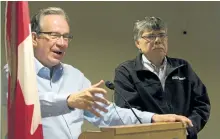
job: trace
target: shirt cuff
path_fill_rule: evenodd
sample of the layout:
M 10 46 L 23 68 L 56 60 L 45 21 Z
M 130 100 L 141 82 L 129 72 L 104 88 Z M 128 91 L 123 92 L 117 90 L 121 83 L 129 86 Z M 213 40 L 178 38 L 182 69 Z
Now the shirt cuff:
M 58 108 L 63 109 L 63 112 L 66 113 L 71 112 L 69 111 L 74 110 L 74 108 L 70 108 L 67 103 L 67 100 L 70 94 L 66 94 L 61 96 L 59 95 L 60 96 L 56 98 L 57 104 L 58 106 L 56 107 L 60 107 Z
M 155 113 L 147 112 L 142 112 L 139 116 L 141 119 L 142 123 L 151 123 L 153 115 L 155 115 Z

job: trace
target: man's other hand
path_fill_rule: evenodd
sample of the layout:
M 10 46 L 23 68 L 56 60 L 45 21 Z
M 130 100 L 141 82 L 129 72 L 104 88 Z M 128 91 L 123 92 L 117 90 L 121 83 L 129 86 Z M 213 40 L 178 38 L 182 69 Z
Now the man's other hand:
M 164 114 L 158 115 L 160 114 L 155 114 L 152 118 L 152 122 L 182 122 L 186 127 L 190 126 L 188 127 L 193 127 L 192 121 L 186 117 L 181 115 L 171 114 Z

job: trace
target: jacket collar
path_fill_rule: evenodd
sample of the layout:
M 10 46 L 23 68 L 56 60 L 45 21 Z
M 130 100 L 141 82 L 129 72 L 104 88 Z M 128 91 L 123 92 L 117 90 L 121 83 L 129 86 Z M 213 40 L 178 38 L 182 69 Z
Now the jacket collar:
M 171 58 L 167 56 L 166 55 L 167 63 L 167 69 L 169 69 L 168 73 L 169 72 L 170 72 L 177 68 L 185 65 L 185 64 L 177 62 L 177 61 L 172 60 L 172 58 Z M 140 53 L 139 52 L 136 58 L 134 63 L 134 67 L 135 71 L 143 71 L 144 70 L 142 62 L 142 54 Z
M 140 53 L 139 52 L 135 60 L 134 65 L 135 68 L 133 68 L 137 71 L 140 71 L 144 69 L 143 67 L 142 60 L 142 54 Z

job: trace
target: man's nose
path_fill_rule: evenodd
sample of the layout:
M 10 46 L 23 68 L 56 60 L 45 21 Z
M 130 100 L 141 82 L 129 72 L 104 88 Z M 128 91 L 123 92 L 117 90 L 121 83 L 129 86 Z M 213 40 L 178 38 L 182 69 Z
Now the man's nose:
M 155 44 L 160 44 L 161 43 L 161 39 L 158 35 L 155 39 Z
M 68 45 L 68 44 L 64 38 L 63 37 L 62 35 L 61 37 L 59 37 L 57 41 L 57 45 L 64 47 L 67 47 Z

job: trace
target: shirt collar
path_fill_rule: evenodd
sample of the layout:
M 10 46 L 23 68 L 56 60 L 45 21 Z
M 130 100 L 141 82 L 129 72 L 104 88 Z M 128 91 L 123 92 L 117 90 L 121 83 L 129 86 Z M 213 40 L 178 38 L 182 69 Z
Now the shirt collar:
M 43 67 L 44 67 L 34 56 L 35 62 L 35 68 L 37 75 L 39 72 Z
M 51 80 L 50 74 L 51 70 L 50 68 L 46 67 L 40 63 L 40 61 L 35 58 L 35 68 L 37 75 L 41 77 L 41 78 L 45 78 L 46 79 Z M 62 75 L 63 71 L 63 64 L 61 63 L 53 67 L 53 70 L 52 81 L 56 81 L 59 80 Z
M 146 64 L 154 68 L 155 70 L 157 68 L 152 62 L 148 60 L 146 56 L 143 54 L 142 55 L 142 62 L 144 66 Z M 167 58 L 165 57 L 161 66 L 160 67 L 160 68 L 164 68 L 167 63 Z

